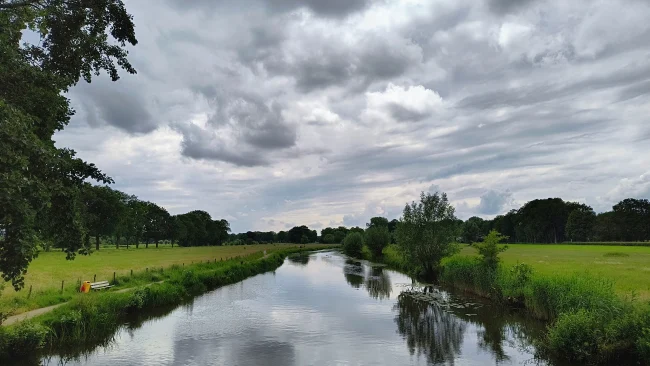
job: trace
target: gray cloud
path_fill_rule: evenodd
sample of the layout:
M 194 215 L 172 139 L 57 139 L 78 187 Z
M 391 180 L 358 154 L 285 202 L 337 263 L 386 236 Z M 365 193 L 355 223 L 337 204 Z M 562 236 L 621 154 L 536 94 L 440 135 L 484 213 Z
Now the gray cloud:
M 90 85 L 79 84 L 68 94 L 79 113 L 65 131 L 56 135 L 57 145 L 75 148 L 81 157 L 96 164 L 118 181 L 118 188 L 164 205 L 174 213 L 200 208 L 231 221 L 234 231 L 283 229 L 285 225 L 344 223 L 361 226 L 372 216 L 398 217 L 404 205 L 435 184 L 459 209 L 459 216 L 492 215 L 513 206 L 504 189 L 516 192 L 518 203 L 551 195 L 611 209 L 611 197 L 647 193 L 647 143 L 650 133 L 647 124 L 649 67 L 650 5 L 643 1 L 615 0 L 610 2 L 545 0 L 531 1 L 424 1 L 416 5 L 395 1 L 244 0 L 235 2 L 198 0 L 157 2 L 146 0 L 126 4 L 136 21 L 139 44 L 128 54 L 139 73 L 111 84 L 99 78 Z
M 226 148 L 224 141 L 217 136 L 214 132 L 203 129 L 200 127 L 192 124 L 188 125 L 176 126 L 177 130 L 182 133 L 183 139 L 181 145 L 182 148 L 181 153 L 185 156 L 196 159 L 218 160 L 241 166 L 251 167 L 268 165 L 269 161 L 260 154 L 253 151 L 243 151 L 235 148 L 231 149 Z
M 506 205 L 512 202 L 512 193 L 508 191 L 501 192 L 493 190 L 490 190 L 484 194 L 480 198 L 480 202 L 476 210 L 478 213 L 486 215 L 492 215 L 496 214 L 503 213 L 504 209 Z
M 522 8 L 536 1 L 541 1 L 539 0 L 488 0 L 489 8 L 499 14 L 502 14 L 514 11 Z
M 158 124 L 148 110 L 146 106 L 146 102 L 138 91 L 130 88 L 124 84 L 116 85 L 103 82 L 101 79 L 91 84 L 81 83 L 75 90 L 83 101 L 83 106 L 89 123 L 96 126 L 101 125 L 100 121 L 118 128 L 130 133 L 149 133 L 157 128 Z
M 320 16 L 337 18 L 344 17 L 367 8 L 374 0 L 330 0 L 326 1 L 318 0 L 240 0 L 237 5 L 242 11 L 261 6 L 272 12 L 286 12 L 298 9 L 307 9 Z M 215 0 L 168 0 L 169 3 L 179 9 L 185 10 L 194 8 L 203 9 L 214 9 L 229 3 L 225 1 Z

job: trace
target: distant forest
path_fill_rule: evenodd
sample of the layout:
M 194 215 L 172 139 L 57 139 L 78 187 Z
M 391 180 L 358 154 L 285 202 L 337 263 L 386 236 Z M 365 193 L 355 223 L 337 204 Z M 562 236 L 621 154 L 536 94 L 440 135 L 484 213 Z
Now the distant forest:
M 598 214 L 589 206 L 584 204 L 564 201 L 559 198 L 530 200 L 520 208 L 488 220 L 474 216 L 465 221 L 457 219 L 458 241 L 466 243 L 478 242 L 493 229 L 508 237 L 507 242 L 515 243 L 604 242 L 637 242 L 650 241 L 650 201 L 646 199 L 626 199 L 613 206 L 612 210 Z M 328 227 L 321 230 L 321 235 L 305 226 L 297 226 L 288 231 L 270 232 L 249 231 L 245 233 L 229 234 L 229 242 L 233 244 L 282 242 L 301 243 L 319 242 L 324 243 L 340 243 L 349 231 L 363 231 L 364 228 Z M 373 217 L 365 227 L 386 226 L 393 237 L 400 220 L 380 217 Z
M 109 187 L 84 184 L 80 192 L 78 221 L 83 228 L 84 250 L 99 250 L 101 242 L 109 242 L 117 247 L 124 246 L 157 245 L 161 242 L 182 246 L 239 245 L 262 243 L 318 243 L 339 244 L 349 232 L 363 232 L 369 227 L 386 226 L 394 243 L 399 220 L 375 216 L 363 227 L 327 227 L 318 232 L 304 225 L 294 227 L 287 231 L 269 232 L 251 231 L 237 234 L 231 233 L 229 221 L 222 219 L 213 219 L 206 211 L 196 210 L 173 216 L 164 208 L 152 202 L 143 201 L 134 196 Z M 650 241 L 650 201 L 646 199 L 626 199 L 613 206 L 611 211 L 596 214 L 592 208 L 584 204 L 564 201 L 559 198 L 531 200 L 518 209 L 488 220 L 473 216 L 465 221 L 457 219 L 458 241 L 466 243 L 478 242 L 493 229 L 508 237 L 507 242 L 514 243 L 608 242 L 637 242 Z M 37 221 L 37 239 L 44 250 L 59 246 L 49 233 L 56 233 L 56 228 L 47 227 L 50 221 L 45 218 Z M 2 234 L 2 225 L 0 225 L 0 238 Z

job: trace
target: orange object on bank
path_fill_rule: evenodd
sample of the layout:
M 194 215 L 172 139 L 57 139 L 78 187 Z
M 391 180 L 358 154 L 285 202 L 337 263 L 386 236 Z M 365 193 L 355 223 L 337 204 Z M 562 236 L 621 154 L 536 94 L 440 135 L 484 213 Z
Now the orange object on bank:
M 89 281 L 84 281 L 81 286 L 80 288 L 80 292 L 85 293 L 86 293 L 90 292 L 91 286 L 91 282 Z

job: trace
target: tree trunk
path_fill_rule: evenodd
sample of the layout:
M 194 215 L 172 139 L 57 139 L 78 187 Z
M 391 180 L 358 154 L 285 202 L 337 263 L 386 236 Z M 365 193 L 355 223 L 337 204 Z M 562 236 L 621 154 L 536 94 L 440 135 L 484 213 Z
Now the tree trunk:
M 116 235 L 116 240 L 115 245 L 116 243 L 116 249 L 119 249 L 120 237 L 119 235 Z
M 174 245 L 174 240 L 171 240 L 171 246 L 173 249 Z
M 97 251 L 99 251 L 100 247 L 100 236 L 97 234 L 95 237 L 95 246 Z
M 145 243 L 145 248 L 148 249 L 149 240 L 148 239 Z
M 157 250 L 158 247 L 158 239 L 155 240 L 155 246 Z

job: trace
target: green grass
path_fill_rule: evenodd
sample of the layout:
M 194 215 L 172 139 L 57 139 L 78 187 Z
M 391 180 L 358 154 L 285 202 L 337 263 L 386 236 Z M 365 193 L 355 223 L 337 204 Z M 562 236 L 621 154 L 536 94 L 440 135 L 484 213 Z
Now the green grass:
M 122 287 L 126 287 L 163 280 L 166 273 L 161 273 L 161 268 L 168 269 L 174 266 L 186 266 L 195 263 L 245 256 L 255 253 L 262 253 L 264 249 L 269 253 L 282 249 L 295 248 L 297 244 L 265 244 L 259 245 L 200 247 L 181 247 L 161 246 L 157 249 L 152 244 L 147 250 L 142 244 L 138 250 L 133 245 L 130 249 L 104 247 L 88 256 L 78 256 L 72 261 L 66 261 L 63 253 L 55 251 L 42 253 L 30 264 L 25 280 L 25 287 L 17 293 L 10 284 L 6 283 L 0 297 L 0 312 L 11 315 L 68 301 L 77 295 L 79 281 L 87 280 L 92 281 L 96 275 L 97 281 L 104 280 L 112 281 L 114 271 Z M 64 292 L 60 291 L 62 281 L 64 281 Z M 33 293 L 28 297 L 30 285 Z M 131 277 L 131 269 L 135 276 Z
M 650 247 L 634 246 L 575 245 L 510 244 L 508 249 L 500 255 L 505 265 L 514 265 L 518 263 L 525 263 L 531 265 L 536 273 L 543 275 L 568 275 L 587 272 L 593 276 L 608 279 L 614 282 L 614 287 L 617 292 L 622 295 L 636 294 L 640 299 L 650 300 Z M 476 255 L 476 251 L 471 246 L 463 245 L 460 255 Z

